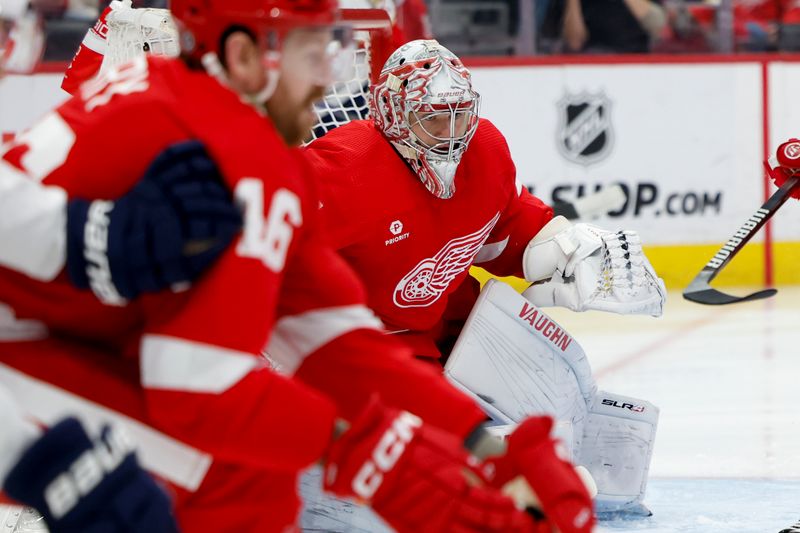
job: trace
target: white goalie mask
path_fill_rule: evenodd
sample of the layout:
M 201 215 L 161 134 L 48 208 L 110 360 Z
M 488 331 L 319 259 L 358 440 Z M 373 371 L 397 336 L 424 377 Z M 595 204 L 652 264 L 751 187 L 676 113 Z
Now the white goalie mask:
M 394 52 L 385 63 L 377 83 L 371 89 L 371 116 L 376 126 L 407 161 L 431 194 L 442 199 L 451 198 L 455 192 L 454 180 L 457 168 L 478 125 L 480 97 L 472 88 L 470 73 L 454 54 L 434 40 L 414 40 Z
M 0 0 L 0 72 L 27 73 L 33 70 L 41 58 L 44 49 L 45 39 L 40 18 L 36 13 L 28 9 L 28 0 Z

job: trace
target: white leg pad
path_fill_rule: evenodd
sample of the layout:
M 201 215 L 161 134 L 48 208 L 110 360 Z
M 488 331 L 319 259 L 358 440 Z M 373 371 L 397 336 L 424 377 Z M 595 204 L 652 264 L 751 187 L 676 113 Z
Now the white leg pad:
M 445 367 L 445 374 L 457 386 L 475 398 L 488 414 L 500 424 L 518 423 L 531 414 L 548 414 L 556 418 L 555 434 L 567 444 L 573 460 L 580 448 L 588 406 L 596 390 L 587 359 L 580 345 L 562 328 L 541 310 L 526 300 L 508 285 L 491 279 L 484 288 L 457 341 Z
M 501 436 L 510 433 L 515 425 L 530 415 L 549 414 L 556 419 L 554 434 L 566 444 L 573 462 L 585 466 L 596 480 L 598 487 L 597 507 L 599 511 L 637 512 L 643 500 L 658 418 L 658 409 L 648 402 L 615 394 L 597 391 L 585 353 L 573 338 L 541 310 L 504 283 L 491 279 L 485 286 L 466 323 L 445 367 L 445 373 L 452 383 L 469 395 L 494 419 L 487 430 Z
M 598 494 L 595 502 L 598 512 L 631 510 L 640 506 L 644 497 L 659 415 L 659 409 L 646 401 L 599 390 L 589 410 L 583 433 L 582 445 L 577 462 L 585 466 L 593 476 L 598 487 Z

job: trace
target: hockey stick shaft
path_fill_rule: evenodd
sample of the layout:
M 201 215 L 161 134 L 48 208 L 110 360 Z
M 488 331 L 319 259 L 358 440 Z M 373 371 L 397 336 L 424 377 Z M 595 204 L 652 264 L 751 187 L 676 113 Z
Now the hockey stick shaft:
M 800 180 L 800 174 L 790 178 L 754 213 L 750 216 L 740 228 L 717 252 L 698 274 L 683 292 L 684 298 L 700 303 L 711 304 L 722 304 L 766 297 L 775 294 L 774 290 L 760 292 L 741 298 L 725 295 L 711 288 L 709 284 L 733 258 L 768 221 L 787 200 Z

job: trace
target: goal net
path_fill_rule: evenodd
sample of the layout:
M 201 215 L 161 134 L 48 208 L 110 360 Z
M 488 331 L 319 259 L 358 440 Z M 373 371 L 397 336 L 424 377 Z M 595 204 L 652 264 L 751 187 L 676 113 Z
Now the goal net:
M 100 71 L 102 73 L 111 68 L 130 61 L 137 57 L 147 54 L 171 57 L 179 56 L 178 32 L 170 13 L 165 9 L 143 8 L 133 8 L 130 0 L 113 0 L 110 5 L 112 10 L 107 17 L 108 32 L 107 37 L 107 48 Z
M 371 81 L 375 81 L 385 60 L 391 52 L 391 22 L 386 11 L 379 9 L 342 9 L 342 18 L 354 31 L 355 46 L 354 63 L 349 80 L 335 84 L 328 89 L 325 96 L 315 107 L 317 119 L 312 129 L 308 143 L 348 121 L 368 118 L 368 89 Z M 111 4 L 112 10 L 108 16 L 107 50 L 101 69 L 101 73 L 113 67 L 130 61 L 136 57 L 146 54 L 173 57 L 179 55 L 178 32 L 168 9 L 133 8 L 130 0 L 114 0 Z
M 354 28 L 355 49 L 353 71 L 353 76 L 347 81 L 335 84 L 329 88 L 325 96 L 315 107 L 317 121 L 312 130 L 312 140 L 322 136 L 329 131 L 352 120 L 367 119 L 369 113 L 368 96 L 370 83 L 376 81 L 384 62 L 391 53 L 391 23 L 386 11 L 378 9 L 343 9 L 342 15 Z

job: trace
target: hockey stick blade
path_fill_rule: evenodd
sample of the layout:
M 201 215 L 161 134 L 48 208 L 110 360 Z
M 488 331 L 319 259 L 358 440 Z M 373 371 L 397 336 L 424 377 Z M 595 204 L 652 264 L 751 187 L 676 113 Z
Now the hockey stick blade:
M 749 217 L 742 226 L 720 249 L 697 275 L 683 292 L 684 299 L 706 305 L 723 305 L 766 298 L 770 297 L 777 293 L 777 289 L 766 289 L 741 297 L 727 294 L 713 288 L 709 284 L 719 273 L 786 201 L 800 180 L 800 175 L 796 175 L 787 180 L 758 210 Z
M 706 305 L 723 305 L 768 298 L 777 293 L 777 289 L 768 289 L 756 292 L 746 296 L 740 297 L 724 293 L 709 286 L 708 288 L 697 290 L 690 292 L 688 288 L 683 294 L 684 298 L 687 300 Z

